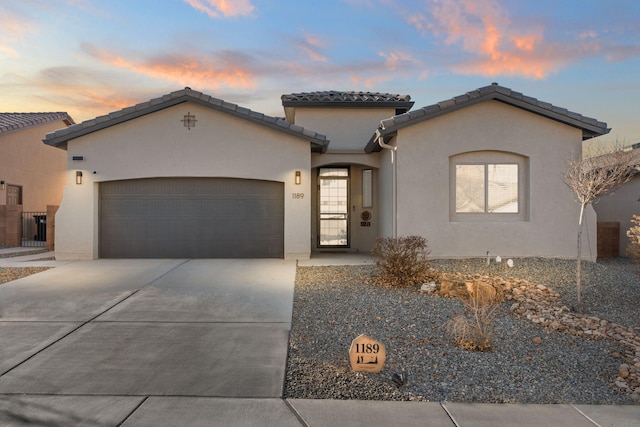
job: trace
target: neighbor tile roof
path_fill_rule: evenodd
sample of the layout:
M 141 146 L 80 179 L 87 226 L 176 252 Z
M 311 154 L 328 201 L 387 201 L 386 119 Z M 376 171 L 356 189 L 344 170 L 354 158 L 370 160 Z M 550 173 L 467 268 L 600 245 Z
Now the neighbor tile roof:
M 285 133 L 311 142 L 313 151 L 325 152 L 329 142 L 326 136 L 290 123 L 283 118 L 277 118 L 253 111 L 191 89 L 187 87 L 164 96 L 110 113 L 46 135 L 44 142 L 50 145 L 65 149 L 69 140 L 130 120 L 167 108 L 186 102 L 191 102 L 211 108 Z
M 376 134 L 385 135 L 393 134 L 399 129 L 419 123 L 460 109 L 469 106 L 490 100 L 496 100 L 552 119 L 583 130 L 583 139 L 586 139 L 606 134 L 610 131 L 606 123 L 582 115 L 523 94 L 494 83 L 489 86 L 483 87 L 444 101 L 383 120 Z M 367 146 L 366 152 L 380 151 L 374 135 Z
M 411 108 L 412 104 L 410 95 L 402 95 L 385 93 L 371 92 L 339 91 L 319 91 L 315 92 L 306 92 L 281 95 L 282 104 L 284 107 L 293 106 L 323 106 L 334 107 L 338 106 L 377 107 L 400 107 Z
M 0 135 L 35 126 L 57 121 L 63 121 L 68 125 L 72 125 L 76 122 L 65 112 L 40 112 L 36 113 L 0 113 Z

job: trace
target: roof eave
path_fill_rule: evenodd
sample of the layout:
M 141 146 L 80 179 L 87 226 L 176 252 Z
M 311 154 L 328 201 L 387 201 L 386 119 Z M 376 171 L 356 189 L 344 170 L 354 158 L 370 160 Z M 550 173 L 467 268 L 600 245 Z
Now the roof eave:
M 364 150 L 366 154 L 370 154 L 374 152 L 379 152 L 383 150 L 379 143 L 379 138 L 383 136 L 383 143 L 387 144 L 397 135 L 397 131 L 393 131 L 387 132 L 383 134 L 381 131 L 383 129 L 378 129 L 372 136 L 366 145 Z
M 194 91 L 197 96 L 187 93 L 177 96 L 172 94 L 130 107 L 93 119 L 94 123 L 87 125 L 87 122 L 45 135 L 43 142 L 49 145 L 66 150 L 68 141 L 98 131 L 168 108 L 187 102 L 191 102 L 203 106 L 273 129 L 310 142 L 313 151 L 325 152 L 329 142 L 325 136 L 297 127 L 295 131 L 286 120 L 270 117 L 224 101 Z
M 282 107 L 295 107 L 299 108 L 303 107 L 318 108 L 364 108 L 381 109 L 385 108 L 404 109 L 408 110 L 412 108 L 415 102 L 411 101 L 335 101 L 282 101 Z
M 46 135 L 43 143 L 67 150 L 67 144 L 69 140 L 75 139 L 86 135 L 95 132 L 147 115 L 191 100 L 195 102 L 195 99 L 186 95 L 162 103 L 153 105 L 137 110 L 135 106 L 129 107 L 133 111 L 120 115 L 116 115 L 123 110 L 93 119 L 94 123 L 88 126 L 84 122 L 67 128 L 62 131 L 57 131 Z M 74 129 L 77 125 L 79 129 Z
M 496 91 L 468 99 L 461 103 L 453 102 L 449 100 L 400 115 L 393 118 L 397 122 L 388 127 L 383 125 L 378 131 L 383 135 L 394 132 L 400 129 L 425 121 L 430 120 L 455 111 L 490 100 L 494 100 L 508 104 L 525 110 L 580 129 L 583 131 L 583 140 L 603 135 L 609 132 L 610 130 L 605 123 L 594 120 L 587 119 L 581 120 L 581 116 L 570 113 L 562 114 L 551 109 L 544 108 L 539 105 L 530 103 L 523 100 L 508 96 Z
M 24 123 L 6 126 L 0 126 L 0 135 L 7 135 L 12 133 L 29 129 L 36 127 L 61 121 L 68 127 L 76 123 L 69 114 L 65 112 L 55 112 L 53 113 L 43 113 L 46 114 L 50 114 L 50 117 L 43 119 L 38 119 Z M 15 113 L 18 114 L 42 114 L 40 113 Z
M 509 97 L 496 93 L 493 98 L 498 101 L 511 105 L 571 126 L 583 130 L 583 140 L 609 133 L 610 130 L 605 123 L 591 120 L 582 120 L 569 114 L 564 114 L 535 105 L 530 104 L 520 100 Z

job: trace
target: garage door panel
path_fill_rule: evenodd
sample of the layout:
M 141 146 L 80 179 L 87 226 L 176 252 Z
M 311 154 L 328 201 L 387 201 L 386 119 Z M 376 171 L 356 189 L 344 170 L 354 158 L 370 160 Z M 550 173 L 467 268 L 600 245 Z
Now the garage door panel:
M 100 256 L 104 258 L 207 258 L 268 257 L 280 258 L 284 256 L 284 185 L 278 182 L 224 178 L 157 178 L 102 183 L 100 191 Z

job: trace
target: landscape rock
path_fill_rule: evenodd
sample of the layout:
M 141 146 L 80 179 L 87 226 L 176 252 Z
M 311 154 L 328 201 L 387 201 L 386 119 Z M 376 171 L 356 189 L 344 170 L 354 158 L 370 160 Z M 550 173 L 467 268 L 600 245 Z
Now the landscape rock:
M 518 260 L 512 268 L 488 266 L 474 260 L 438 260 L 430 262 L 445 279 L 456 284 L 460 295 L 468 295 L 467 283 L 484 282 L 503 292 L 508 304 L 502 305 L 496 322 L 494 351 L 486 353 L 465 350 L 455 346 L 445 327 L 447 322 L 463 311 L 464 306 L 453 298 L 439 298 L 440 291 L 431 294 L 409 289 L 372 288 L 373 267 L 298 268 L 285 396 L 301 398 L 333 398 L 448 401 L 499 403 L 541 403 L 640 404 L 640 339 L 640 324 L 636 316 L 630 316 L 637 308 L 639 282 L 638 277 L 586 261 L 583 271 L 583 302 L 588 311 L 588 316 L 577 313 L 568 307 L 575 307 L 575 261 L 550 259 L 528 258 Z M 366 333 L 387 344 L 389 370 L 375 375 L 359 376 L 349 372 L 345 360 L 345 347 L 359 333 Z M 410 373 L 412 381 L 400 389 L 393 383 L 392 374 L 404 370 Z M 501 277 L 507 272 L 518 277 Z M 533 342 L 536 337 L 541 339 L 540 345 Z

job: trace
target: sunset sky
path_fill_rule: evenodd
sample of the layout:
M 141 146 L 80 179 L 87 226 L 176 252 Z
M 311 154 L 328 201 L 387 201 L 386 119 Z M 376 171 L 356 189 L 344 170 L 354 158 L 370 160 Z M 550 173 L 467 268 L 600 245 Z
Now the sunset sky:
M 417 109 L 494 82 L 553 104 L 607 122 L 612 131 L 605 139 L 626 144 L 640 142 L 640 0 L 3 0 L 0 1 L 0 112 L 66 111 L 79 122 L 186 87 L 271 115 L 283 116 L 280 94 L 322 90 L 367 91 L 410 94 Z

